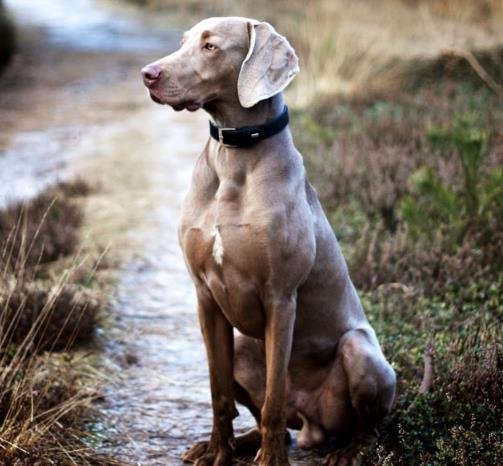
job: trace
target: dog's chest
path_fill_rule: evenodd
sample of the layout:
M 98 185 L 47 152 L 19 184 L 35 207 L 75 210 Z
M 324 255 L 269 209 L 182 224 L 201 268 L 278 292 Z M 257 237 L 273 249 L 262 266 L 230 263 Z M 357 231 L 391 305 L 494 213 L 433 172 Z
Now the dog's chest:
M 264 242 L 265 233 L 261 227 L 247 222 L 235 222 L 218 223 L 215 214 L 208 215 L 200 225 L 186 226 L 181 237 L 182 247 L 188 267 L 194 280 L 205 285 L 230 323 L 244 334 L 262 339 L 264 325 L 261 298 L 263 286 L 270 272 L 268 268 L 268 245 Z
M 305 182 L 301 175 L 292 179 L 285 168 L 258 164 L 243 170 L 231 161 L 220 171 L 203 156 L 196 167 L 189 192 L 183 204 L 179 238 L 189 270 L 196 284 L 207 286 L 220 307 L 231 323 L 245 334 L 257 337 L 263 329 L 263 313 L 262 303 L 273 291 L 279 295 L 286 295 L 292 292 L 305 277 L 312 265 L 315 254 L 314 237 L 310 228 L 312 224 L 310 211 L 306 207 L 303 189 Z
M 262 261 L 267 262 L 264 240 L 266 236 L 267 224 L 271 215 L 257 200 L 246 174 L 246 167 L 240 164 L 222 163 L 222 167 L 218 170 L 218 159 L 216 155 L 213 167 L 203 163 L 196 168 L 190 189 L 183 207 L 180 232 L 181 245 L 190 269 L 193 275 L 200 276 L 211 270 L 218 271 L 221 275 L 221 269 L 230 268 L 244 269 L 251 275 L 256 267 L 250 267 L 252 262 Z
M 262 328 L 260 302 L 263 287 L 271 274 L 270 257 L 273 242 L 277 243 L 279 238 L 279 228 L 273 234 L 271 227 L 281 208 L 266 205 L 253 187 L 245 182 L 244 177 L 236 176 L 216 180 L 211 178 L 212 173 L 203 167 L 195 176 L 183 207 L 180 230 L 180 243 L 190 272 L 194 280 L 207 286 L 230 322 L 244 333 L 258 335 Z
M 217 215 L 218 204 L 212 209 L 192 224 L 186 224 L 182 227 L 181 244 L 186 260 L 192 275 L 202 278 L 213 272 L 224 279 L 230 270 L 257 281 L 264 277 L 267 268 L 269 247 L 266 226 L 249 221 L 246 217 L 237 214 L 233 216 L 227 215 L 223 217 Z

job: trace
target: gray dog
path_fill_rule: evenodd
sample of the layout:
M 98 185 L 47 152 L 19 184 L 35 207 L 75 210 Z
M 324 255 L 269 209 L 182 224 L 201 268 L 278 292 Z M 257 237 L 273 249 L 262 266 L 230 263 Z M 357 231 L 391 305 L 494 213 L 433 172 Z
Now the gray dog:
M 314 190 L 307 180 L 303 160 L 293 144 L 282 92 L 299 70 L 297 55 L 286 39 L 267 23 L 241 17 L 207 18 L 185 33 L 180 50 L 145 67 L 141 74 L 154 102 L 172 106 L 175 110 L 204 108 L 212 117 L 211 136 L 196 164 L 189 191 L 183 205 L 179 239 L 197 293 L 198 312 L 208 358 L 214 419 L 210 441 L 196 444 L 182 458 L 197 465 L 231 465 L 233 456 L 255 447 L 260 466 L 288 466 L 286 427 L 300 430 L 297 441 L 301 448 L 319 447 L 329 435 L 348 438 L 347 446 L 326 456 L 326 466 L 355 464 L 359 445 L 373 440 L 376 425 L 391 409 L 395 392 L 395 373 L 383 355 L 373 330 L 368 323 L 336 239 Z M 235 401 L 247 406 L 257 420 L 257 429 L 234 439 L 232 420 L 237 415 Z

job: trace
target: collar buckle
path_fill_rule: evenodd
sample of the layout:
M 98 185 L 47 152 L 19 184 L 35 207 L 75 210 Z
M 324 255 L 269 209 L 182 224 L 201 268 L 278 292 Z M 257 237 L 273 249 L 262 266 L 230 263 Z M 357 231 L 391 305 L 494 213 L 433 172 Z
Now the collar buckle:
M 218 127 L 218 139 L 221 144 L 226 147 L 229 147 L 234 148 L 238 147 L 237 145 L 227 144 L 225 141 L 225 136 L 224 131 L 234 131 L 237 129 L 229 127 L 225 128 Z
M 210 137 L 219 142 L 222 146 L 232 148 L 245 148 L 250 147 L 258 142 L 275 135 L 282 131 L 289 123 L 288 109 L 285 105 L 282 113 L 276 117 L 260 125 L 245 126 L 237 128 L 231 127 L 219 127 L 210 120 L 209 124 L 210 128 Z

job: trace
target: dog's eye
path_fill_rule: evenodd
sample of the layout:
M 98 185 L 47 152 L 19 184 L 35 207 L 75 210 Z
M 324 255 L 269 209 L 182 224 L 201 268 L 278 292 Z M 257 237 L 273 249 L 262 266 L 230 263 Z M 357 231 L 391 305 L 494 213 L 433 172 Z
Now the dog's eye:
M 207 44 L 206 42 L 203 48 L 207 50 L 212 51 L 216 50 L 218 48 L 213 44 L 208 42 Z

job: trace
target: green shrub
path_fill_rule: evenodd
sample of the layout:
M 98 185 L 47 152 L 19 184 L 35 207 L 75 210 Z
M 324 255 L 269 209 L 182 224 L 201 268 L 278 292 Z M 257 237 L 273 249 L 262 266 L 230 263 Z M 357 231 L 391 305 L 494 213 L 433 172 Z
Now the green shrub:
M 400 202 L 400 214 L 413 238 L 425 237 L 432 239 L 437 231 L 442 230 L 445 234 L 445 241 L 452 246 L 459 245 L 468 234 L 487 229 L 498 217 L 501 212 L 501 202 L 497 202 L 503 197 L 503 169 L 495 168 L 484 174 L 484 163 L 486 159 L 489 135 L 488 131 L 479 128 L 473 115 L 456 116 L 451 126 L 440 128 L 430 127 L 427 134 L 429 141 L 445 155 L 456 158 L 461 168 L 462 180 L 457 186 L 450 186 L 442 182 L 439 176 L 429 167 L 421 167 L 410 176 L 411 192 Z
M 403 220 L 408 227 L 408 231 L 415 240 L 421 236 L 427 236 L 431 239 L 439 229 L 445 230 L 451 228 L 455 225 L 459 228 L 461 203 L 456 192 L 445 186 L 429 167 L 422 167 L 416 171 L 411 175 L 410 180 L 412 194 L 405 196 L 400 203 L 400 213 Z
M 476 126 L 476 120 L 474 115 L 465 115 L 456 117 L 451 128 L 429 128 L 428 137 L 431 142 L 441 148 L 445 148 L 449 153 L 453 148 L 462 166 L 464 181 L 462 193 L 464 200 L 464 207 L 465 213 L 469 218 L 478 215 L 479 204 L 480 176 L 487 149 L 487 143 L 489 135 L 487 131 L 480 129 Z
M 384 351 L 389 357 L 397 373 L 399 384 L 395 409 L 379 429 L 381 433 L 378 443 L 364 454 L 364 464 L 395 465 L 483 465 L 502 464 L 503 458 L 501 419 L 503 415 L 503 342 L 500 336 L 500 323 L 503 318 L 502 277 L 496 282 L 480 282 L 466 288 L 462 294 L 457 291 L 448 292 L 441 298 L 426 298 L 410 294 L 409 290 L 388 286 L 363 297 L 371 322 L 380 336 Z M 434 341 L 433 378 L 429 391 L 423 395 L 418 392 L 423 374 L 423 352 L 428 341 Z

